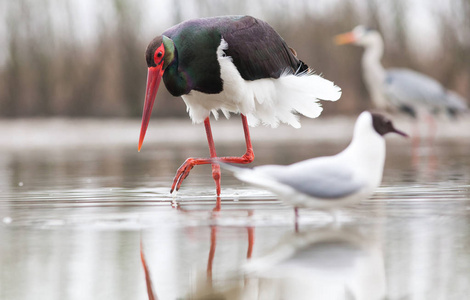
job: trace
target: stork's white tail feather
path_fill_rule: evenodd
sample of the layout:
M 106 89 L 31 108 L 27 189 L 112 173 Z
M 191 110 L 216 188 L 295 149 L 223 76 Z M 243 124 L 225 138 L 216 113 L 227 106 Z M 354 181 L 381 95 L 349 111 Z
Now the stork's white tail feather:
M 245 83 L 248 93 L 253 95 L 254 105 L 254 109 L 247 114 L 251 127 L 262 123 L 274 127 L 278 126 L 280 122 L 288 124 L 296 128 L 300 127 L 299 117 L 295 113 L 299 113 L 310 118 L 316 118 L 321 114 L 322 108 L 318 101 L 319 99 L 326 100 L 335 101 L 339 99 L 341 95 L 341 90 L 331 82 L 317 75 L 312 74 L 296 75 L 284 75 L 277 79 L 262 79 Z
M 228 119 L 230 112 L 246 114 L 250 126 L 255 126 L 261 124 L 277 127 L 280 122 L 288 124 L 296 128 L 300 127 L 299 117 L 296 112 L 311 118 L 319 117 L 323 109 L 317 100 L 337 101 L 341 95 L 341 89 L 332 82 L 312 73 L 298 74 L 282 74 L 278 79 L 266 78 L 250 81 L 243 79 L 229 56 L 224 56 L 223 50 L 228 48 L 226 41 L 222 40 L 217 51 L 218 59 L 221 69 L 221 77 L 223 81 L 223 91 L 219 94 L 205 94 L 195 91 L 182 96 L 187 106 L 191 119 L 196 123 L 200 123 L 212 112 L 217 119 L 219 109 Z

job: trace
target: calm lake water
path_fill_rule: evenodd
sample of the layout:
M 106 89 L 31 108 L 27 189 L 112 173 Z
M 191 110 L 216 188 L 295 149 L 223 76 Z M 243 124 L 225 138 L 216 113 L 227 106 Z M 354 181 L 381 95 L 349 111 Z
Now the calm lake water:
M 168 193 L 174 173 L 187 156 L 207 156 L 207 147 L 201 144 L 179 145 L 150 144 L 138 154 L 135 145 L 114 145 L 110 147 L 69 147 L 3 150 L 0 157 L 0 299 L 148 299 L 145 277 L 140 255 L 141 249 L 145 256 L 154 290 L 159 300 L 170 299 L 467 299 L 470 291 L 470 140 L 440 139 L 433 148 L 421 147 L 412 158 L 411 141 L 392 138 L 387 141 L 387 158 L 382 185 L 372 197 L 353 207 L 340 209 L 338 224 L 332 224 L 330 214 L 312 210 L 300 210 L 299 232 L 295 232 L 293 209 L 283 205 L 270 193 L 242 184 L 224 171 L 222 181 L 222 209 L 215 212 L 215 190 L 208 166 L 195 166 L 175 199 Z M 254 165 L 270 163 L 289 163 L 316 156 L 335 154 L 347 145 L 349 139 L 332 142 L 292 142 L 254 143 L 256 157 Z M 218 144 L 218 155 L 238 155 L 244 152 L 243 143 Z

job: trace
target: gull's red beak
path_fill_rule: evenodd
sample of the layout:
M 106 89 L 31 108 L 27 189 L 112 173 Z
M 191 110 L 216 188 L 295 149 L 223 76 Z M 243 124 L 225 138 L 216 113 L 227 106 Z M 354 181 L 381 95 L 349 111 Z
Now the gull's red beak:
M 145 101 L 143 111 L 141 128 L 139 142 L 138 147 L 138 151 L 140 151 L 146 132 L 149 122 L 153 106 L 155 99 L 159 86 L 163 73 L 162 67 L 163 63 L 155 67 L 148 67 L 148 73 L 147 80 Z

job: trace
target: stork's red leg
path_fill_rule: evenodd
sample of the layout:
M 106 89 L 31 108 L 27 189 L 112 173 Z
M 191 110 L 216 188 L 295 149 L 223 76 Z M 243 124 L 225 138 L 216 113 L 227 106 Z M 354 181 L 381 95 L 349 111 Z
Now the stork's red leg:
M 214 164 L 211 159 L 203 158 L 188 158 L 180 167 L 177 171 L 173 183 L 170 193 L 172 193 L 174 189 L 179 190 L 182 182 L 189 174 L 190 170 L 196 165 L 213 163 L 212 164 L 212 171 L 213 177 L 216 183 L 217 196 L 221 195 L 220 194 L 220 167 L 218 164 Z M 211 158 L 217 157 L 211 129 L 209 117 L 207 117 L 204 121 L 205 128 L 209 147 L 210 155 Z
M 171 194 L 174 190 L 178 191 L 184 179 L 188 176 L 190 171 L 195 165 L 208 164 L 212 164 L 212 174 L 216 184 L 217 195 L 220 196 L 220 168 L 219 164 L 213 162 L 213 157 L 222 162 L 246 164 L 251 163 L 254 159 L 254 154 L 251 142 L 246 116 L 241 115 L 244 130 L 246 146 L 246 153 L 240 157 L 222 157 L 218 158 L 217 157 L 214 143 L 210 123 L 208 116 L 204 121 L 204 122 L 211 158 L 188 158 L 180 167 L 177 171 L 170 192 Z

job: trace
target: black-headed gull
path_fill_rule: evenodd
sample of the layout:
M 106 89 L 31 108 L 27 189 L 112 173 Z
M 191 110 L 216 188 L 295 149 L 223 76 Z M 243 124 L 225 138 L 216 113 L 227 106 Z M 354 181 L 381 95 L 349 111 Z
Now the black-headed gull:
M 358 118 L 355 124 L 353 138 L 348 147 L 338 154 L 332 156 L 318 157 L 288 165 L 266 165 L 253 168 L 240 168 L 222 164 L 222 166 L 232 171 L 238 179 L 271 191 L 277 195 L 282 201 L 295 207 L 306 207 L 326 209 L 357 202 L 368 197 L 381 183 L 386 152 L 384 135 L 390 132 L 394 132 L 403 136 L 408 137 L 405 133 L 394 128 L 392 122 L 383 115 L 364 111 Z

